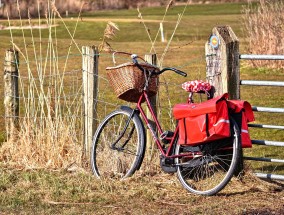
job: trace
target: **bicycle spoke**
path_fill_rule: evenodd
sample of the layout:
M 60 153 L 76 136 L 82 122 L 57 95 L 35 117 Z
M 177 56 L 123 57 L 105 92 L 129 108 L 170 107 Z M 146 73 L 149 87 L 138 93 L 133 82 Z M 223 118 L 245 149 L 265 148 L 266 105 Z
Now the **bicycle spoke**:
M 93 161 L 92 165 L 93 172 L 99 177 L 124 178 L 129 176 L 134 173 L 134 172 L 140 164 L 145 144 L 144 137 L 139 136 L 139 132 L 142 133 L 143 131 L 141 125 L 137 123 L 141 121 L 134 120 L 133 118 L 129 119 L 130 114 L 121 110 L 112 113 L 103 121 L 99 128 L 99 131 L 96 132 L 96 137 L 94 137 L 93 155 L 92 157 Z
M 177 171 L 178 177 L 184 187 L 189 191 L 197 194 L 208 195 L 213 195 L 220 191 L 227 184 L 234 173 L 234 169 L 237 163 L 238 156 L 239 152 L 238 147 L 240 147 L 240 144 L 238 140 L 239 136 L 237 126 L 235 122 L 233 122 L 232 131 L 232 137 L 223 141 L 204 144 L 199 147 L 200 151 L 198 153 L 198 147 L 192 147 L 188 146 L 188 149 L 186 149 L 187 145 L 182 147 L 178 145 L 176 149 L 176 154 L 188 153 L 190 149 L 194 149 L 195 153 L 201 154 L 198 159 L 191 159 L 184 163 L 182 162 L 183 158 L 176 158 L 177 166 Z

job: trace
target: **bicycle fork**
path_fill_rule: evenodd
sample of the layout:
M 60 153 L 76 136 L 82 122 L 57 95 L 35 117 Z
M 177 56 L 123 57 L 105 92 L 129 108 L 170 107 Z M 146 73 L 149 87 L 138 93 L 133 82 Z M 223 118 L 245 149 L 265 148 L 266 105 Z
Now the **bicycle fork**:
M 117 144 L 125 134 L 128 127 L 132 118 L 133 118 L 134 114 L 135 114 L 140 110 L 134 109 L 127 120 L 126 124 L 123 130 L 115 142 L 111 144 L 111 149 L 119 151 L 123 151 L 125 146 L 126 146 L 129 141 L 131 138 L 133 134 L 135 127 L 135 125 L 133 125 L 129 133 L 127 138 L 123 144 L 122 146 L 118 147 L 116 146 Z

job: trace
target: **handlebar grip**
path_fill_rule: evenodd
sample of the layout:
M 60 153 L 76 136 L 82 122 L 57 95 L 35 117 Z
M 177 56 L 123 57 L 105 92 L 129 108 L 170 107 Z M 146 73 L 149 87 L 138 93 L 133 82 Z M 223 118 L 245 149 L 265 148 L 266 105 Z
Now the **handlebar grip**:
M 184 72 L 172 67 L 167 67 L 169 68 L 164 68 L 161 72 L 161 73 L 167 70 L 169 70 L 173 71 L 178 74 L 182 76 L 187 77 L 187 73 Z
M 178 74 L 182 76 L 187 77 L 187 73 L 184 72 L 176 69 L 174 68 L 172 68 L 173 71 Z

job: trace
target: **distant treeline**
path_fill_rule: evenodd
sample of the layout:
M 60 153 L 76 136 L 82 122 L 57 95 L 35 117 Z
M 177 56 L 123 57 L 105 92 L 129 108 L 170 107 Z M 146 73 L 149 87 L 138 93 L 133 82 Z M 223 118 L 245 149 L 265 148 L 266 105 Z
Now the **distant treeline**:
M 135 8 L 138 6 L 144 7 L 153 6 L 160 6 L 168 4 L 169 1 L 163 0 L 54 0 L 57 9 L 60 13 L 65 15 L 67 10 L 69 14 L 72 13 L 76 13 L 80 10 L 82 3 L 86 2 L 83 8 L 83 11 L 101 10 L 114 9 L 124 9 Z M 31 17 L 38 17 L 39 12 L 43 17 L 49 11 L 49 7 L 48 0 L 18 0 L 20 8 L 22 18 L 28 17 L 28 9 Z M 17 0 L 0 0 L 0 18 L 6 18 L 8 13 L 9 18 L 15 18 L 19 17 L 19 13 L 17 7 Z M 227 2 L 240 2 L 245 0 L 210 0 L 189 0 L 190 3 L 204 3 Z M 176 0 L 175 3 L 183 3 L 187 2 L 187 0 Z

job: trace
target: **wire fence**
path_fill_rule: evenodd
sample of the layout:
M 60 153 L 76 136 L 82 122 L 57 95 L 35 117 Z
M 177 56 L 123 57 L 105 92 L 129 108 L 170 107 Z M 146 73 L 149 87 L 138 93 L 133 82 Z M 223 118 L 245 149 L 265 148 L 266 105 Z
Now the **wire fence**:
M 6 121 L 18 119 L 19 126 L 18 140 L 13 139 L 9 142 L 8 133 L 2 125 L 1 130 L 5 137 L 1 137 L 8 143 L 2 143 L 1 150 L 0 160 L 9 162 L 12 161 L 27 167 L 49 167 L 54 168 L 65 167 L 73 163 L 82 163 L 83 159 L 85 130 L 84 123 L 85 117 L 83 101 L 84 96 L 83 87 L 83 73 L 88 73 L 96 77 L 98 81 L 98 92 L 97 97 L 93 100 L 96 105 L 96 117 L 93 119 L 98 125 L 107 114 L 116 109 L 121 105 L 128 105 L 134 107 L 134 104 L 117 99 L 111 87 L 105 72 L 105 67 L 113 64 L 111 54 L 99 54 L 99 73 L 96 74 L 82 69 L 82 55 L 73 55 L 65 70 L 61 70 L 58 65 L 65 65 L 66 59 L 62 57 L 55 59 L 50 57 L 49 62 L 56 62 L 57 66 L 41 71 L 36 61 L 20 63 L 18 74 L 11 74 L 11 78 L 18 78 L 19 91 L 18 96 L 2 93 L 3 101 L 8 96 L 12 99 L 18 99 L 20 104 L 18 116 L 5 114 L 5 107 L 1 102 L 0 117 L 3 126 Z M 187 102 L 188 93 L 181 88 L 182 83 L 189 80 L 201 79 L 205 79 L 205 70 L 210 70 L 209 66 L 216 67 L 215 65 L 200 66 L 206 65 L 205 61 L 208 56 L 203 56 L 201 53 L 200 56 L 191 58 L 186 62 L 184 61 L 179 64 L 171 65 L 171 60 L 167 61 L 167 66 L 175 67 L 188 73 L 188 77 L 184 78 L 179 76 L 174 73 L 167 72 L 159 77 L 159 85 L 157 110 L 158 118 L 162 125 L 163 130 L 174 130 L 177 121 L 173 118 L 172 109 L 175 104 Z M 206 101 L 206 95 L 195 95 L 195 102 Z M 129 62 L 131 58 L 125 57 L 119 57 L 121 62 Z M 223 60 L 219 56 L 215 63 L 219 65 Z M 20 150 L 21 156 L 18 155 Z
M 12 115 L 5 113 L 5 107 L 1 104 L 0 116 L 3 126 L 9 118 L 17 121 L 18 130 L 16 142 L 12 137 L 12 145 L 9 136 L 11 134 L 7 127 L 1 127 L 2 134 L 5 134 L 5 144 L 1 149 L 5 152 L 0 159 L 8 161 L 12 160 L 20 164 L 25 163 L 26 166 L 41 166 L 56 167 L 65 166 L 74 162 L 82 162 L 83 151 L 84 149 L 83 144 L 85 132 L 84 124 L 83 97 L 84 97 L 82 75 L 86 72 L 82 68 L 82 55 L 78 54 L 63 56 L 58 55 L 55 57 L 50 56 L 34 59 L 25 60 L 17 65 L 18 73 L 10 73 L 10 78 L 17 79 L 18 87 L 18 94 L 12 94 L 8 91 L 2 94 L 2 99 L 18 100 L 19 107 L 19 111 L 18 115 Z M 161 77 L 159 83 L 160 89 L 158 95 L 159 100 L 158 107 L 158 116 L 164 127 L 170 130 L 175 126 L 175 120 L 173 119 L 171 110 L 174 103 L 186 102 L 188 94 L 181 89 L 181 83 L 187 80 L 176 79 L 172 81 L 174 74 L 166 74 Z M 96 105 L 96 117 L 94 120 L 98 123 L 109 113 L 122 104 L 133 105 L 124 101 L 117 99 L 106 76 L 105 70 L 106 64 L 99 64 L 99 73 L 90 75 L 95 75 L 98 82 L 98 94 L 94 101 Z M 200 65 L 205 57 L 198 57 L 190 60 L 179 65 L 170 65 L 182 69 L 190 68 L 196 72 L 188 76 L 200 76 Z M 108 54 L 99 54 L 100 62 L 107 62 L 107 64 L 111 64 L 112 55 Z M 18 157 L 17 159 L 5 155 L 15 153 L 16 148 L 21 149 L 23 154 L 23 158 Z M 130 58 L 124 57 L 119 57 L 120 62 L 129 62 Z M 3 65 L 7 64 L 16 63 L 5 60 Z M 174 83 L 178 80 L 178 84 Z

